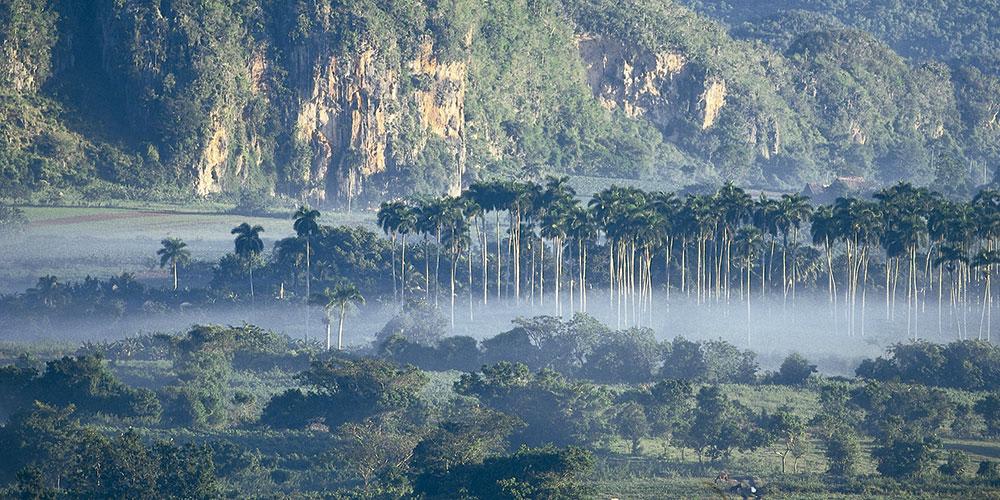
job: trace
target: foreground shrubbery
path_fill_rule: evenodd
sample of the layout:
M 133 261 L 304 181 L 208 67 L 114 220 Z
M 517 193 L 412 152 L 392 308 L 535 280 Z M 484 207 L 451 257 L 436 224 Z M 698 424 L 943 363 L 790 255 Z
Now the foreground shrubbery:
M 907 344 L 896 344 L 889 349 L 886 356 L 864 361 L 857 369 L 857 376 L 876 380 L 895 381 L 935 386 L 961 388 L 968 390 L 984 390 L 993 391 L 1000 390 L 1000 346 L 990 342 L 978 340 L 965 340 L 942 345 L 928 342 L 919 342 Z
M 800 476 L 800 465 L 810 456 L 808 470 L 830 474 L 815 480 L 840 493 L 891 491 L 886 481 L 896 478 L 947 494 L 979 492 L 990 487 L 996 465 L 969 463 L 964 454 L 946 453 L 941 439 L 957 435 L 982 438 L 995 426 L 995 397 L 898 382 L 825 380 L 800 356 L 790 356 L 775 375 L 760 374 L 751 354 L 722 342 L 698 343 L 678 339 L 660 344 L 639 328 L 616 332 L 581 314 L 569 321 L 546 317 L 518 320 L 513 329 L 479 345 L 471 339 L 455 343 L 436 335 L 438 320 L 421 312 L 410 319 L 394 318 L 372 351 L 330 353 L 255 327 L 196 327 L 181 335 L 156 335 L 84 347 L 78 355 L 54 359 L 41 372 L 27 358 L 0 370 L 9 418 L 0 430 L 0 443 L 13 457 L 0 466 L 0 493 L 7 495 L 105 496 L 171 496 L 204 497 L 297 494 L 325 491 L 351 497 L 499 498 L 574 497 L 591 493 L 592 472 L 625 458 L 666 468 L 671 474 L 698 475 L 726 467 L 771 475 L 760 487 L 785 493 L 817 491 L 808 474 Z M 456 377 L 395 363 L 402 351 L 430 357 L 457 344 L 483 364 Z M 756 390 L 816 395 L 818 408 L 760 405 L 747 395 Z M 698 462 L 681 464 L 666 454 L 666 447 L 696 456 Z M 754 457 L 778 457 L 780 469 L 760 469 Z M 120 381 L 119 371 L 153 389 L 132 389 Z M 137 378 L 134 366 L 151 368 L 157 373 Z M 411 327 L 421 332 L 417 341 L 401 336 Z
M 752 351 L 742 350 L 725 341 L 720 340 L 697 342 L 678 337 L 664 342 L 657 341 L 651 329 L 639 327 L 615 332 L 589 315 L 579 313 L 569 320 L 546 316 L 514 320 L 515 328 L 479 342 L 469 337 L 443 337 L 444 327 L 427 311 L 430 307 L 412 304 L 389 324 L 413 323 L 420 335 L 412 337 L 408 334 L 413 329 L 384 331 L 376 341 L 375 353 L 403 364 L 412 364 L 425 369 L 471 371 L 482 365 L 514 360 L 533 370 L 547 368 L 568 376 L 606 383 L 644 383 L 663 378 L 713 383 L 754 383 L 761 379 L 760 368 Z M 415 316 L 425 321 L 414 322 Z

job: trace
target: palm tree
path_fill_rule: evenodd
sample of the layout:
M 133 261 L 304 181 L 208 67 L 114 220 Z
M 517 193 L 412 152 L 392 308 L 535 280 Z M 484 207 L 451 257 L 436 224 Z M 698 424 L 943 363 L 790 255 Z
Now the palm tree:
M 259 235 L 264 231 L 263 227 L 259 225 L 251 226 L 245 222 L 231 230 L 231 234 L 237 235 L 234 241 L 235 253 L 248 269 L 249 273 L 251 299 L 254 297 L 253 270 L 255 261 L 263 250 L 263 243 Z
M 443 207 L 438 224 L 439 230 L 443 232 L 442 242 L 447 244 L 450 258 L 450 306 L 451 326 L 454 330 L 455 322 L 456 279 L 458 262 L 462 254 L 470 245 L 469 230 L 466 216 L 464 199 L 451 197 L 442 198 Z
M 838 232 L 845 241 L 848 272 L 847 287 L 845 294 L 845 303 L 850 305 L 848 328 L 849 336 L 855 332 L 855 318 L 857 310 L 857 295 L 859 283 L 861 287 L 860 332 L 864 336 L 865 328 L 866 297 L 871 244 L 879 240 L 883 227 L 883 217 L 878 205 L 873 202 L 851 198 L 837 198 L 834 207 L 834 217 L 839 228 Z
M 762 193 L 754 205 L 752 217 L 752 225 L 762 232 L 761 234 L 767 236 L 769 243 L 769 250 L 766 264 L 762 264 L 761 289 L 761 295 L 762 299 L 766 297 L 767 293 L 767 289 L 765 286 L 765 273 L 767 282 L 773 287 L 773 277 L 774 259 L 777 237 L 780 231 L 777 225 L 777 216 L 780 210 L 778 201 L 773 199 L 768 198 Z M 763 256 L 761 262 L 765 262 Z
M 982 302 L 982 310 L 978 338 L 979 340 L 983 340 L 983 330 L 985 325 L 987 343 L 991 340 L 992 291 L 991 289 L 993 269 L 1000 263 L 1000 251 L 983 249 L 973 259 L 971 264 L 972 268 L 980 270 L 984 278 Z
M 321 214 L 318 210 L 312 209 L 303 204 L 293 215 L 294 221 L 293 228 L 296 232 L 298 237 L 305 241 L 306 284 L 306 297 L 311 296 L 311 239 L 320 233 L 320 228 L 317 222 Z
M 343 350 L 343 329 L 347 308 L 353 304 L 365 304 L 365 299 L 356 286 L 352 284 L 347 285 L 339 284 L 333 290 L 326 288 L 323 293 L 312 296 L 310 302 L 323 307 L 326 321 L 326 349 L 330 351 L 332 341 L 331 328 L 333 311 L 339 312 L 338 340 L 338 350 Z
M 681 203 L 673 193 L 669 193 L 657 192 L 652 195 L 651 206 L 652 210 L 656 212 L 658 216 L 664 236 L 664 283 L 668 304 L 670 299 L 671 277 L 671 262 L 675 237 L 678 233 L 678 228 L 680 225 L 676 220 L 680 211 Z
M 54 307 L 55 303 L 61 297 L 62 286 L 58 281 L 57 277 L 53 275 L 46 275 L 39 278 L 35 287 L 28 290 L 27 294 L 35 297 L 40 300 L 45 307 Z
M 837 310 L 837 285 L 833 269 L 833 247 L 836 241 L 842 236 L 838 233 L 839 227 L 834 216 L 833 207 L 826 205 L 817 208 L 812 214 L 810 228 L 813 244 L 823 248 L 826 257 L 828 296 L 832 316 L 834 333 L 838 331 L 837 323 L 838 319 Z
M 730 275 L 730 269 L 732 261 L 731 250 L 732 242 L 738 227 L 745 223 L 750 218 L 754 204 L 750 196 L 742 189 L 728 181 L 717 193 L 714 200 L 719 214 L 719 221 L 721 228 L 722 248 L 716 251 L 716 299 L 718 300 L 722 291 L 719 285 L 725 285 L 725 292 L 728 300 L 729 294 L 728 286 Z M 725 263 L 725 269 L 723 274 L 722 263 L 723 259 Z
M 397 201 L 386 201 L 381 204 L 376 216 L 377 223 L 384 233 L 390 236 L 391 244 L 391 271 L 392 275 L 394 299 L 398 297 L 398 292 L 395 262 L 396 246 L 396 241 L 402 221 L 402 215 L 407 206 L 403 201 L 395 200 Z
M 545 190 L 541 197 L 540 204 L 543 209 L 543 213 L 540 219 L 540 235 L 544 238 L 549 238 L 553 243 L 553 251 L 555 262 L 555 298 L 557 315 L 562 315 L 562 302 L 560 297 L 564 244 L 568 227 L 568 220 L 575 206 L 575 192 L 569 184 L 569 177 L 549 177 Z M 542 267 L 544 271 L 544 262 Z
M 514 193 L 509 182 L 498 180 L 478 181 L 470 185 L 465 196 L 479 207 L 482 227 L 481 232 L 483 251 L 482 257 L 483 287 L 483 303 L 487 303 L 488 288 L 490 280 L 489 275 L 486 227 L 486 221 L 485 217 L 487 212 L 494 212 L 495 216 L 496 260 L 496 298 L 501 299 L 501 273 L 502 267 L 500 221 L 500 212 L 509 209 L 514 199 Z
M 791 291 L 793 302 L 795 297 L 795 284 L 797 277 L 796 259 L 794 253 L 794 249 L 797 244 L 797 233 L 802 223 L 809 219 L 812 209 L 808 202 L 808 197 L 798 194 L 783 194 L 778 203 L 778 209 L 776 215 L 776 224 L 783 237 L 782 263 L 783 291 L 785 298 Z M 790 240 L 792 244 L 792 263 L 791 278 L 787 276 L 787 254 Z
M 577 250 L 577 272 L 579 312 L 587 312 L 587 294 L 586 290 L 587 274 L 587 243 L 596 235 L 596 227 L 589 211 L 575 204 L 567 219 L 568 236 L 576 242 Z
M 173 290 L 178 290 L 178 266 L 187 264 L 190 260 L 190 252 L 186 249 L 187 244 L 178 238 L 169 238 L 161 240 L 162 248 L 156 252 L 160 257 L 160 267 L 163 268 L 168 264 L 171 266 L 173 278 Z
M 429 235 L 439 235 L 438 221 L 439 217 L 438 213 L 442 206 L 434 199 L 426 198 L 417 200 L 413 211 L 414 215 L 414 230 L 422 235 L 423 240 L 424 270 L 424 286 L 425 300 L 429 302 L 430 298 L 430 258 Z
M 752 226 L 746 226 L 739 229 L 734 237 L 735 250 L 737 255 L 741 258 L 741 295 L 743 292 L 743 286 L 744 280 L 742 276 L 745 276 L 746 293 L 744 297 L 746 305 L 747 325 L 747 345 L 749 349 L 751 343 L 752 323 L 751 313 L 752 279 L 753 264 L 763 240 L 760 230 Z

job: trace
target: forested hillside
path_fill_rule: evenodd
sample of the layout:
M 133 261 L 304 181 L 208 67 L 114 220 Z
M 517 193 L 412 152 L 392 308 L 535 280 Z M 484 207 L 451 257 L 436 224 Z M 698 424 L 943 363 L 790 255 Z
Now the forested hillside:
M 452 192 L 476 178 L 556 173 L 656 180 L 673 187 L 730 180 L 744 185 L 789 189 L 850 174 L 878 183 L 907 180 L 960 194 L 990 180 L 1000 159 L 1000 82 L 994 61 L 998 36 L 990 2 L 963 2 L 943 10 L 930 6 L 854 9 L 847 3 L 811 2 L 788 14 L 752 1 L 735 7 L 695 1 L 695 11 L 670 0 L 438 0 L 159 0 L 73 2 L 68 0 L 0 0 L 0 189 L 4 195 L 53 199 L 73 195 L 85 198 L 284 195 L 330 204 L 365 203 L 396 195 Z

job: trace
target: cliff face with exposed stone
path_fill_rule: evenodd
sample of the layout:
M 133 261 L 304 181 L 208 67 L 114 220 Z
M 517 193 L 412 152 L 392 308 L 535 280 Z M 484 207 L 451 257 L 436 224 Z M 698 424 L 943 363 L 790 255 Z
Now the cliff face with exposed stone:
M 465 138 L 465 104 L 467 81 L 467 61 L 440 62 L 433 52 L 433 45 L 429 40 L 421 44 L 418 57 L 409 64 L 409 71 L 424 84 L 413 92 L 413 99 L 422 124 L 427 127 L 428 131 L 450 145 L 454 155 L 454 164 L 447 190 L 453 197 L 461 192 L 461 182 L 465 172 L 466 149 Z M 471 31 L 467 40 L 471 41 Z
M 765 41 L 734 37 L 723 28 L 670 1 L 601 3 L 463 2 L 358 3 L 317 0 L 294 2 L 193 2 L 17 0 L 18 9 L 0 9 L 0 142 L 0 187 L 85 186 L 98 179 L 143 193 L 161 186 L 191 190 L 195 195 L 238 197 L 261 192 L 285 195 L 315 204 L 367 206 L 395 195 L 459 193 L 464 184 L 476 178 L 540 178 L 545 174 L 661 178 L 683 183 L 732 181 L 789 186 L 842 174 L 875 174 L 886 163 L 885 179 L 926 180 L 932 167 L 926 160 L 920 177 L 909 173 L 911 161 L 934 158 L 942 141 L 955 140 L 966 160 L 995 165 L 995 150 L 985 146 L 1000 140 L 996 76 L 936 63 L 919 64 L 899 57 L 881 42 L 861 33 L 833 28 L 795 35 L 779 51 Z
M 316 65 L 308 94 L 301 97 L 295 122 L 295 139 L 311 148 L 312 160 L 303 180 L 309 187 L 309 195 L 320 200 L 334 197 L 351 203 L 353 198 L 364 191 L 366 178 L 386 170 L 387 115 L 386 102 L 396 97 L 397 76 L 389 72 L 379 72 L 374 61 L 375 53 L 374 49 L 367 49 L 357 54 L 330 57 Z
M 576 38 L 580 54 L 586 66 L 587 82 L 596 98 L 609 110 L 619 109 L 631 118 L 645 117 L 662 126 L 679 119 L 688 120 L 698 124 L 703 131 L 713 126 L 726 102 L 726 81 L 719 77 L 707 76 L 704 70 L 680 52 L 664 52 L 656 53 L 640 48 L 632 47 L 623 42 L 596 35 L 585 34 Z

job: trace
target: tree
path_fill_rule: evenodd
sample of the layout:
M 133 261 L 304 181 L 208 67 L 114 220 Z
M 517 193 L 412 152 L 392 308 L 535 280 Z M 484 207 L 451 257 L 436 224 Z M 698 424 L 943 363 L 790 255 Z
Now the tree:
M 39 278 L 35 287 L 27 290 L 26 295 L 32 297 L 41 302 L 44 307 L 50 308 L 54 308 L 60 300 L 64 298 L 63 291 L 63 286 L 59 282 L 56 276 L 50 275 L 46 275 Z
M 1000 393 L 995 393 L 989 395 L 982 399 L 976 402 L 974 408 L 976 412 L 983 416 L 986 421 L 988 432 L 994 436 L 1000 435 Z
M 522 447 L 512 455 L 495 456 L 488 458 L 481 463 L 464 464 L 451 468 L 448 473 L 434 474 L 422 476 L 415 481 L 415 493 L 422 498 L 454 498 L 459 491 L 471 498 L 508 499 L 545 498 L 582 498 L 585 494 L 583 483 L 593 471 L 595 460 L 591 452 L 577 447 L 560 448 L 546 446 L 539 448 Z
M 245 222 L 231 230 L 231 234 L 237 235 L 234 241 L 235 253 L 240 259 L 249 273 L 250 291 L 251 297 L 254 297 L 253 270 L 256 264 L 256 260 L 263 250 L 264 246 L 259 234 L 264 231 L 263 227 L 259 225 L 251 226 Z
M 494 365 L 484 367 L 478 372 L 463 374 L 455 384 L 455 392 L 467 396 L 474 396 L 486 406 L 516 416 L 526 423 L 525 427 L 515 432 L 511 439 L 514 446 L 525 444 L 529 446 L 552 444 L 559 446 L 587 444 L 601 438 L 608 428 L 607 417 L 610 401 L 606 392 L 591 384 L 567 380 L 564 376 L 550 370 L 542 370 L 533 375 L 526 365 L 519 363 L 501 362 Z
M 947 453 L 945 461 L 939 467 L 939 471 L 944 475 L 958 477 L 964 476 L 971 470 L 971 460 L 965 452 L 958 450 L 952 450 Z
M 782 475 L 786 470 L 786 460 L 789 455 L 793 455 L 797 459 L 793 465 L 793 472 L 797 467 L 797 460 L 805 439 L 805 423 L 802 418 L 795 414 L 790 407 L 783 405 L 774 415 L 762 414 L 761 419 L 762 430 L 769 435 L 769 440 L 777 442 L 780 447 L 775 453 L 781 458 Z
M 361 422 L 348 422 L 341 426 L 337 433 L 342 437 L 341 445 L 337 449 L 337 453 L 345 464 L 362 479 L 362 495 L 367 498 L 375 498 L 381 495 L 388 497 L 402 497 L 406 492 L 406 488 L 395 487 L 391 482 L 402 472 L 413 455 L 418 439 L 416 429 L 400 428 L 400 422 L 381 416 L 367 419 Z
M 787 385 L 800 385 L 806 382 L 811 375 L 817 371 L 816 365 L 810 364 L 807 359 L 797 353 L 793 353 L 786 357 L 774 379 L 776 383 Z
M 354 304 L 365 304 L 365 299 L 355 285 L 352 284 L 348 285 L 338 285 L 332 290 L 327 287 L 322 294 L 314 295 L 311 301 L 313 304 L 322 306 L 325 314 L 326 324 L 326 349 L 330 351 L 332 339 L 331 335 L 332 321 L 332 315 L 334 311 L 339 311 L 338 342 L 338 350 L 343 350 L 343 329 L 347 308 Z
M 612 422 L 616 429 L 618 435 L 628 440 L 631 444 L 630 450 L 632 455 L 639 455 L 641 450 L 641 439 L 649 435 L 651 429 L 644 410 L 643 406 L 636 402 L 630 401 L 616 407 L 612 418 Z
M 641 383 L 649 381 L 653 376 L 660 361 L 660 348 L 651 329 L 635 327 L 622 331 L 612 332 L 599 340 L 587 358 L 582 370 L 584 375 L 596 381 L 611 383 Z
M 697 404 L 694 410 L 690 426 L 682 441 L 697 452 L 700 461 L 705 454 L 713 461 L 729 455 L 733 449 L 751 449 L 757 447 L 758 443 L 754 442 L 753 435 L 756 431 L 749 415 L 749 410 L 737 402 L 726 399 L 722 394 L 718 386 L 705 386 L 700 389 L 696 398 Z
M 311 242 L 314 237 L 320 233 L 320 228 L 317 222 L 321 214 L 318 210 L 312 209 L 303 204 L 293 215 L 293 227 L 299 239 L 304 240 L 305 244 L 306 278 L 306 297 L 311 297 Z
M 303 386 L 310 388 L 307 392 L 297 389 L 291 389 L 272 398 L 262 411 L 261 422 L 274 428 L 303 428 L 308 424 L 318 422 L 332 429 L 348 422 L 358 423 L 380 414 L 408 410 L 419 402 L 419 393 L 428 382 L 427 374 L 411 366 L 400 368 L 389 361 L 373 358 L 346 359 L 332 357 L 322 361 L 314 361 L 310 369 L 300 373 L 296 378 Z
M 876 447 L 872 453 L 877 462 L 877 470 L 884 475 L 896 478 L 919 476 L 928 470 L 939 458 L 941 445 L 941 441 L 934 437 L 925 437 L 902 436 L 892 438 Z
M 856 434 L 850 429 L 846 427 L 841 427 L 834 430 L 824 437 L 825 447 L 825 454 L 828 464 L 828 472 L 833 475 L 840 476 L 849 476 L 854 474 L 856 470 L 861 451 L 860 444 Z
M 479 464 L 490 456 L 503 452 L 507 444 L 507 438 L 512 431 L 523 424 L 515 417 L 477 405 L 461 406 L 450 412 L 440 424 L 421 439 L 413 451 L 412 465 L 424 477 L 449 473 L 453 468 L 465 464 Z
M 162 248 L 156 252 L 160 257 L 160 267 L 162 268 L 169 264 L 171 268 L 173 277 L 173 288 L 176 292 L 178 288 L 178 266 L 187 264 L 190 260 L 190 252 L 186 249 L 187 244 L 178 238 L 169 238 L 161 240 Z

